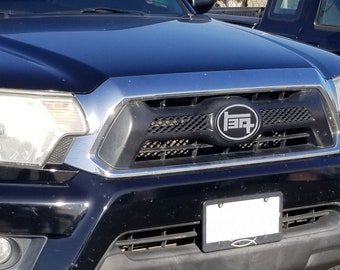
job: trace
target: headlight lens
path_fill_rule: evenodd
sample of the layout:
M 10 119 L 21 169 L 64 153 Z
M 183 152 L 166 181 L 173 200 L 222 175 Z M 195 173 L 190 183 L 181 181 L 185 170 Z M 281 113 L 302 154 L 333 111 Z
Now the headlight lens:
M 42 166 L 60 139 L 67 135 L 85 135 L 88 129 L 84 114 L 75 98 L 71 95 L 65 94 L 51 93 L 41 94 L 40 92 L 0 91 L 0 162 L 20 165 L 33 166 Z

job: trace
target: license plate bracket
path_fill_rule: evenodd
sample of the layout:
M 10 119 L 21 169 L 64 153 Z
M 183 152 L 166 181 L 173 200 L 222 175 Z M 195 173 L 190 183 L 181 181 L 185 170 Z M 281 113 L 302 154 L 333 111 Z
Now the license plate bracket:
M 282 193 L 278 192 L 274 193 L 270 193 L 245 196 L 207 201 L 204 203 L 203 216 L 203 251 L 207 252 L 225 249 L 240 248 L 272 242 L 280 241 L 282 237 L 281 225 L 282 217 Z

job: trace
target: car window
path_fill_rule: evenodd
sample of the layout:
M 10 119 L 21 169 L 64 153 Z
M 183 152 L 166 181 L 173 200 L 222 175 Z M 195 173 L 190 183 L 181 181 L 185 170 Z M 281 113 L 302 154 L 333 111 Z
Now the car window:
M 271 8 L 270 17 L 274 19 L 277 18 L 287 20 L 293 20 L 297 19 L 300 14 L 300 7 L 303 0 L 275 0 L 277 1 L 273 1 L 273 6 L 271 6 Z
M 177 0 L 4 0 L 0 0 L 0 14 L 15 15 L 22 15 L 26 13 L 37 14 L 47 13 L 51 14 L 74 13 L 79 13 L 116 14 L 132 13 L 137 14 L 144 14 L 154 15 L 161 14 L 182 16 L 186 13 L 183 5 Z
M 317 22 L 318 24 L 323 25 L 332 26 L 336 26 L 340 27 L 340 0 L 323 0 L 320 7 Z

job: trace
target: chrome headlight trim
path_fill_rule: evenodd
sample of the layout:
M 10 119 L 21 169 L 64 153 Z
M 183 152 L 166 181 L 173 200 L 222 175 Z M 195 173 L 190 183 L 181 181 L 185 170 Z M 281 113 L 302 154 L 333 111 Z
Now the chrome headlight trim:
M 333 96 L 333 100 L 339 114 L 340 112 L 340 76 L 336 77 L 331 80 L 332 85 L 334 85 L 334 90 L 332 92 Z M 332 90 L 332 87 L 331 88 Z

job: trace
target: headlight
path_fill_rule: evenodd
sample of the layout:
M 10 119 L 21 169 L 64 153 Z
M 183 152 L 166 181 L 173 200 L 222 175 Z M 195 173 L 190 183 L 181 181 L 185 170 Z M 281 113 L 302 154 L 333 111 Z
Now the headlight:
M 43 93 L 39 92 L 0 90 L 0 163 L 9 163 L 14 165 L 41 166 L 45 163 L 48 157 L 60 139 L 67 135 L 85 135 L 88 129 L 84 114 L 75 98 L 71 94 L 55 93 Z

